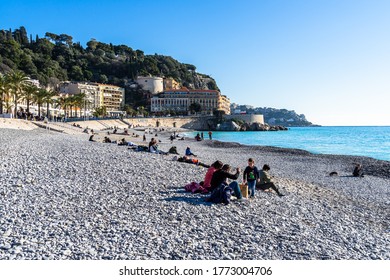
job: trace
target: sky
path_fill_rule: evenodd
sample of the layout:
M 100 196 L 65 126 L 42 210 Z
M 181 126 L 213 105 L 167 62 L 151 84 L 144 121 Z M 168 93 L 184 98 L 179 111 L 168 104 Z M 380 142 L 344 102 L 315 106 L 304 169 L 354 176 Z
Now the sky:
M 130 0 L 38 1 L 0 0 L 0 29 L 13 29 L 24 26 L 29 34 L 43 36 L 47 32 L 71 35 L 74 41 L 85 45 L 92 38 L 105 43 L 124 44 L 134 49 L 141 49 L 147 54 L 158 54 L 171 56 L 181 62 L 195 65 L 198 72 L 212 76 L 223 94 L 228 96 L 232 103 L 264 107 L 293 110 L 299 114 L 304 114 L 309 121 L 321 125 L 390 125 L 390 1 L 384 0 L 196 0 Z

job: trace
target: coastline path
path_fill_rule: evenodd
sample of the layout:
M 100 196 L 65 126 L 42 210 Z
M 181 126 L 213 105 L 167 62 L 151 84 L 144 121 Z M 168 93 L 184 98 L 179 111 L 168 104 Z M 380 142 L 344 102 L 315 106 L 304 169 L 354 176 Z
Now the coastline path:
M 38 129 L 28 131 L 22 130 L 0 129 L 0 259 L 385 259 L 390 260 L 390 163 L 366 158 L 347 156 L 314 155 L 304 151 L 266 147 L 258 147 L 212 141 L 198 142 L 191 140 L 169 142 L 167 133 L 158 132 L 161 150 L 166 151 L 174 145 L 182 155 L 188 145 L 202 162 L 209 164 L 218 159 L 235 167 L 245 168 L 248 157 L 253 157 L 258 167 L 269 164 L 276 183 L 286 196 L 281 198 L 269 192 L 257 192 L 255 199 L 243 203 L 233 202 L 228 205 L 217 205 L 204 202 L 205 195 L 184 192 L 183 186 L 190 182 L 202 180 L 207 169 L 194 165 L 172 161 L 173 154 L 166 156 L 132 151 L 123 146 L 88 141 L 88 134 L 69 135 Z M 363 178 L 351 177 L 353 162 L 363 162 L 368 174 Z M 332 178 L 327 174 L 336 170 L 340 175 Z

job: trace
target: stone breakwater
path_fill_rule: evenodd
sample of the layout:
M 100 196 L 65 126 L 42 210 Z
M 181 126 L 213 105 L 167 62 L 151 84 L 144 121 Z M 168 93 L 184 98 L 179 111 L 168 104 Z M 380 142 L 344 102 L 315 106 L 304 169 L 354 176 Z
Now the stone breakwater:
M 353 162 L 366 159 L 353 157 L 313 155 L 302 151 L 213 142 L 177 141 L 173 143 L 181 154 L 188 145 L 203 163 L 211 163 L 218 159 L 233 166 L 244 168 L 248 157 L 253 157 L 258 167 L 268 163 L 279 187 L 287 196 L 280 198 L 271 193 L 258 192 L 255 199 L 243 203 L 233 202 L 227 206 L 204 203 L 205 195 L 185 193 L 182 187 L 189 182 L 202 180 L 206 169 L 194 165 L 172 161 L 172 156 L 163 156 L 131 151 L 120 145 L 87 142 L 88 135 L 74 136 L 39 130 L 27 131 L 0 129 L 0 259 L 364 259 L 390 259 L 390 235 L 389 214 L 390 180 L 387 176 L 368 175 L 363 178 L 350 177 Z M 162 137 L 161 149 L 166 150 L 173 145 Z M 338 171 L 339 177 L 328 177 L 330 171 Z M 387 167 L 381 160 L 370 164 Z

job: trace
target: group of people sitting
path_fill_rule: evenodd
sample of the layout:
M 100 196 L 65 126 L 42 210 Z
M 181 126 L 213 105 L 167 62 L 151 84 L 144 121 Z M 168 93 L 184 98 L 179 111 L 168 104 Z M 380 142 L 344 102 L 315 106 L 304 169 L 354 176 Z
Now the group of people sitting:
M 231 165 L 225 164 L 218 160 L 209 167 L 207 171 L 203 182 L 201 182 L 199 190 L 204 193 L 212 193 L 206 200 L 210 202 L 228 204 L 232 196 L 236 197 L 238 201 L 243 201 L 244 199 L 239 185 L 237 181 L 241 172 L 241 168 L 236 168 L 234 173 L 231 173 Z M 255 165 L 255 161 L 251 158 L 248 159 L 248 164 L 243 173 L 243 184 L 248 185 L 249 195 L 251 198 L 255 198 L 256 189 L 261 190 L 273 189 L 279 197 L 284 196 L 272 181 L 272 178 L 269 174 L 270 167 L 266 163 L 260 171 Z M 227 179 L 233 180 L 228 184 Z

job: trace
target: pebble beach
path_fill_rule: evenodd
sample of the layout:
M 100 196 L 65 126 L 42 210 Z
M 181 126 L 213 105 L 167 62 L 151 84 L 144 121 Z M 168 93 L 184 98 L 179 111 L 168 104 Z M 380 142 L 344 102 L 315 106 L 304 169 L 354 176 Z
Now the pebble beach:
M 318 260 L 390 260 L 390 162 L 355 156 L 315 155 L 301 150 L 242 145 L 208 140 L 197 142 L 192 139 L 170 143 L 168 134 L 161 133 L 159 149 L 166 151 L 174 145 L 182 156 L 188 145 L 202 163 L 210 164 L 217 160 L 244 169 L 249 157 L 254 158 L 258 169 L 267 163 L 276 184 L 286 196 L 278 197 L 275 193 L 258 191 L 255 198 L 243 202 L 233 201 L 228 205 L 205 203 L 207 195 L 184 192 L 184 186 L 193 181 L 202 182 L 207 169 L 196 165 L 172 161 L 173 155 L 159 155 L 143 152 L 136 152 L 128 147 L 88 141 L 88 134 L 70 135 L 41 129 L 23 130 L 0 128 L 0 260 L 52 260 L 83 259 L 136 260 L 165 259 L 217 260 L 221 259 Z M 353 166 L 356 162 L 363 163 L 366 175 L 362 178 L 351 177 Z M 338 176 L 328 176 L 331 171 L 338 171 Z

